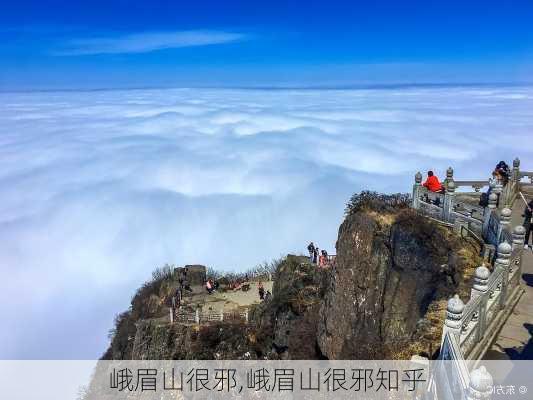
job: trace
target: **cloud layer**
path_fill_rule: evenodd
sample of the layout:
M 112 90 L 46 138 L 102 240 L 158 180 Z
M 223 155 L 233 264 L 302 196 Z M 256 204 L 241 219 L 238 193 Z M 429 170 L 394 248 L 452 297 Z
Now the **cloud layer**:
M 467 88 L 350 90 L 275 90 L 183 89 L 0 94 L 0 310 L 3 320 L 0 332 L 0 358 L 94 358 L 103 353 L 114 314 L 126 308 L 135 288 L 150 276 L 152 269 L 165 263 L 201 263 L 225 269 L 242 269 L 289 252 L 302 252 L 310 239 L 332 252 L 345 201 L 353 192 L 366 188 L 383 191 L 409 191 L 415 171 L 431 168 L 441 175 L 449 165 L 454 165 L 458 179 L 485 178 L 497 160 L 521 157 L 525 169 L 533 169 L 533 149 L 530 145 L 533 126 L 533 88 L 521 87 Z
M 53 54 L 58 55 L 85 55 L 108 54 L 143 53 L 165 49 L 202 46 L 228 43 L 243 40 L 246 36 L 244 34 L 220 31 L 202 30 L 193 30 L 189 31 L 159 32 L 150 32 L 131 34 L 120 36 L 72 39 L 64 45 L 62 49 L 54 51 Z

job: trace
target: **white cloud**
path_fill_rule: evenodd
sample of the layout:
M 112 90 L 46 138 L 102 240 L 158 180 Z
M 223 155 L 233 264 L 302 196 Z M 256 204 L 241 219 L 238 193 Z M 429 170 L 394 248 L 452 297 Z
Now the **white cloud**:
M 241 33 L 237 33 L 220 31 L 198 30 L 191 30 L 189 31 L 159 32 L 146 32 L 119 36 L 105 37 L 83 38 L 73 39 L 64 44 L 60 49 L 53 51 L 54 55 L 85 55 L 108 54 L 139 53 L 143 53 L 166 49 L 189 47 L 212 45 L 229 43 L 246 39 L 247 35 Z
M 442 176 L 449 165 L 454 165 L 458 179 L 486 178 L 496 161 L 520 156 L 526 169 L 533 170 L 531 145 L 533 88 L 494 88 L 483 90 L 453 88 L 365 90 L 236 90 L 186 89 L 0 94 L 0 311 L 2 318 L 0 357 L 92 358 L 104 351 L 113 316 L 126 308 L 133 292 L 155 267 L 167 263 L 202 263 L 222 268 L 245 268 L 288 252 L 303 252 L 309 239 L 332 251 L 345 202 L 353 192 L 366 188 L 384 191 L 409 191 L 415 171 L 431 168 Z

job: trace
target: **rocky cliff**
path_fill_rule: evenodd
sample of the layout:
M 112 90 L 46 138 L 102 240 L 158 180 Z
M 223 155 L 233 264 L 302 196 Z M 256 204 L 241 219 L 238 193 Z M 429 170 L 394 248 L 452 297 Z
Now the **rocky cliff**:
M 479 260 L 477 256 L 479 250 L 475 244 L 462 241 L 451 232 L 408 209 L 383 210 L 379 208 L 363 207 L 347 216 L 339 230 L 336 265 L 331 281 L 324 298 L 317 327 L 319 346 L 326 357 L 333 359 L 400 358 L 408 357 L 413 353 L 432 353 L 438 346 L 446 301 L 455 291 L 467 296 L 468 282 Z
M 452 232 L 405 207 L 405 203 L 393 197 L 371 195 L 367 193 L 352 198 L 344 221 L 340 227 L 336 245 L 337 257 L 334 266 L 324 269 L 309 264 L 306 257 L 288 256 L 278 265 L 274 277 L 273 298 L 252 308 L 249 323 L 235 322 L 210 323 L 198 326 L 168 324 L 158 306 L 148 307 L 168 292 L 170 276 L 142 288 L 144 300 L 136 296 L 130 311 L 119 316 L 110 347 L 103 358 L 112 359 L 241 359 L 245 358 L 330 359 L 407 358 L 414 354 L 433 355 L 438 348 L 447 299 L 454 293 L 466 296 L 475 266 L 479 265 L 479 247 L 455 236 Z

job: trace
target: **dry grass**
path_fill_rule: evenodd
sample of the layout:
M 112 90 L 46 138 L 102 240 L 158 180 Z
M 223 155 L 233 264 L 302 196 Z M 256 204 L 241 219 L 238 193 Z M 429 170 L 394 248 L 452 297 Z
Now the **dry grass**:
M 382 213 L 374 211 L 368 211 L 368 215 L 372 216 L 380 225 L 385 226 L 392 226 L 396 219 L 397 214 L 395 213 Z
M 440 345 L 443 326 L 445 321 L 448 298 L 451 297 L 452 293 L 441 293 L 428 307 L 425 318 L 429 323 L 427 328 L 418 333 L 419 337 L 407 345 L 405 349 L 401 349 L 397 355 L 400 358 L 409 358 L 414 354 L 423 354 L 431 357 L 438 349 Z M 457 263 L 459 279 L 456 286 L 455 291 L 465 303 L 469 300 L 472 284 L 474 272 L 477 267 L 481 265 L 482 261 L 480 254 L 481 249 L 477 243 L 463 240 L 459 238 L 451 231 L 441 227 L 441 229 L 446 230 L 446 238 L 452 243 L 458 258 Z

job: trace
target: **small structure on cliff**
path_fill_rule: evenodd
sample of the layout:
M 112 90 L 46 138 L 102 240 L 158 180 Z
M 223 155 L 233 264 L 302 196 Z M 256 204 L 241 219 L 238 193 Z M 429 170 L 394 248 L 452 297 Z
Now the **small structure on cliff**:
M 187 280 L 190 286 L 201 286 L 205 284 L 207 277 L 207 268 L 203 265 L 196 264 L 194 265 L 186 265 L 183 267 L 179 267 L 174 269 L 174 276 L 175 280 L 181 280 L 179 279 Z

